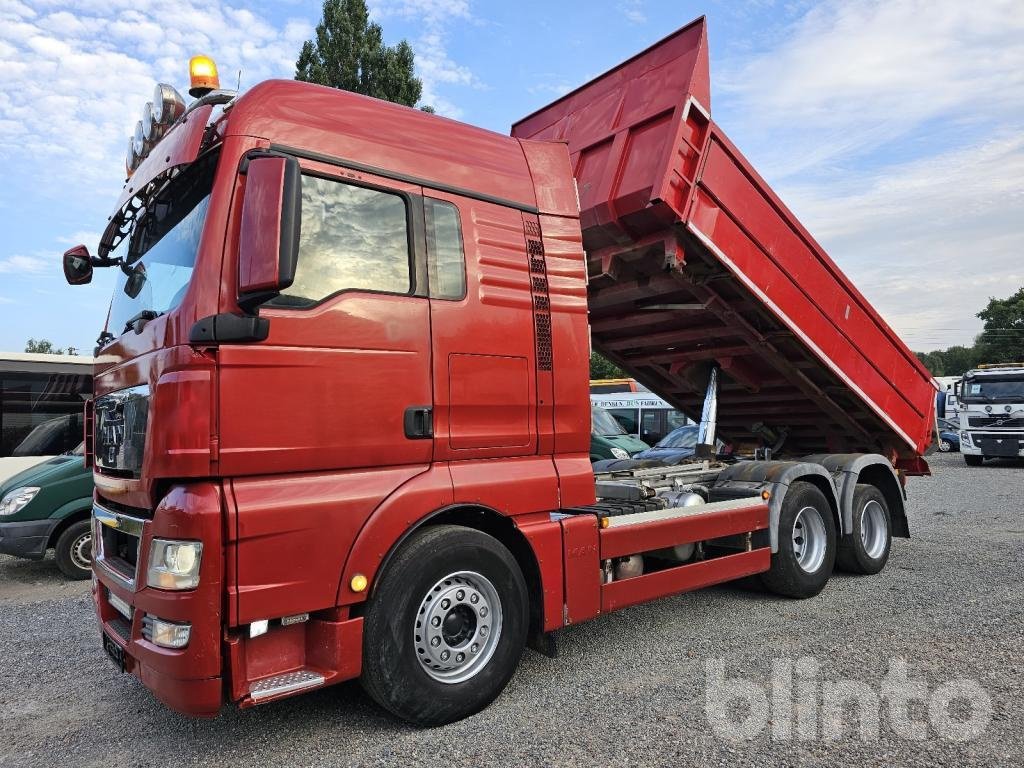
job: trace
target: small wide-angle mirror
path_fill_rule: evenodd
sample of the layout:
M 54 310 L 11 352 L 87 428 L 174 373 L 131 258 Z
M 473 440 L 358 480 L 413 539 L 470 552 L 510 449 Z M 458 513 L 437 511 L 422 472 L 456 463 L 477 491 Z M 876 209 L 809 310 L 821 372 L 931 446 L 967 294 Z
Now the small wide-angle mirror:
M 146 281 L 146 276 L 144 264 L 141 261 L 131 268 L 125 267 L 123 268 L 128 277 L 124 287 L 124 293 L 133 299 L 137 297 L 141 291 Z
M 77 285 L 88 284 L 91 280 L 93 269 L 88 249 L 85 245 L 80 244 L 66 251 L 62 258 L 64 275 L 69 285 Z

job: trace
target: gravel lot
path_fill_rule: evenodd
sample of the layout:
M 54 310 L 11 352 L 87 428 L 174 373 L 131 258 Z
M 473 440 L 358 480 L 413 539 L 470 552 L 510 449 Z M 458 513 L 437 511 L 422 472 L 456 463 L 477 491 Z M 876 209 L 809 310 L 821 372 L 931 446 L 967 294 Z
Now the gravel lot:
M 482 714 L 446 727 L 421 731 L 397 722 L 373 705 L 354 683 L 243 712 L 229 707 L 214 721 L 190 721 L 162 708 L 134 678 L 117 675 L 102 653 L 85 583 L 65 584 L 51 559 L 36 563 L 0 558 L 0 766 L 104 765 L 415 765 L 683 765 L 698 762 L 767 765 L 1024 765 L 1024 546 L 1024 463 L 967 468 L 957 454 L 932 456 L 934 477 L 912 480 L 910 490 L 911 541 L 896 540 L 887 570 L 872 578 L 837 574 L 820 597 L 798 603 L 732 587 L 716 588 L 622 611 L 563 632 L 556 661 L 528 651 L 516 676 L 501 698 Z M 912 716 L 928 728 L 925 739 L 900 738 L 885 707 L 880 710 L 880 739 L 862 739 L 852 714 L 838 739 L 783 737 L 784 716 L 746 741 L 719 736 L 705 712 L 707 661 L 721 659 L 729 679 L 743 677 L 760 690 L 771 684 L 773 660 L 807 658 L 819 663 L 818 682 L 851 680 L 878 692 L 892 660 L 906 659 L 909 679 L 925 683 L 932 694 L 960 677 L 977 681 L 991 700 L 991 720 L 979 737 L 958 744 L 939 734 L 922 702 L 911 707 Z M 962 702 L 948 708 L 953 718 L 967 719 L 973 711 Z M 736 702 L 728 711 L 736 723 L 751 712 Z M 824 690 L 819 698 L 826 709 L 833 700 Z

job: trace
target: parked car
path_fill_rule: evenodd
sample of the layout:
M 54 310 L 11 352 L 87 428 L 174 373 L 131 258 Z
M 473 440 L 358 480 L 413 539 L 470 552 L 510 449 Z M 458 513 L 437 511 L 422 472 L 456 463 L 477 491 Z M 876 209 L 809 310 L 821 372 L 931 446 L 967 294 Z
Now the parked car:
M 634 454 L 649 448 L 648 444 L 633 435 L 628 435 L 621 425 L 606 409 L 598 407 L 592 407 L 592 424 L 590 458 L 592 462 L 608 459 L 627 459 Z
M 91 576 L 92 544 L 90 517 L 93 493 L 92 470 L 83 466 L 83 446 L 79 445 L 73 452 L 58 456 L 18 473 L 0 485 L 0 553 L 36 560 L 43 558 L 49 549 L 54 549 L 56 563 L 61 572 L 70 579 L 85 579 Z
M 939 429 L 938 450 L 941 452 L 960 452 L 960 446 L 959 427 L 957 423 L 946 419 L 939 419 Z
M 666 465 L 674 465 L 694 455 L 698 438 L 699 426 L 692 424 L 676 428 L 667 435 L 653 447 L 635 454 L 633 458 L 639 460 L 654 460 L 659 461 Z

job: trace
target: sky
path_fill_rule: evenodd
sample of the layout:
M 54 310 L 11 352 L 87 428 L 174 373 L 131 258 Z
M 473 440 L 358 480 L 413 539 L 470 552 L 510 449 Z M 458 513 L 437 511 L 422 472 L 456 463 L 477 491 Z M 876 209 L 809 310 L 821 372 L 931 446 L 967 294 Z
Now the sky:
M 982 325 L 975 315 L 992 296 L 1006 298 L 1024 284 L 1024 19 L 1019 0 L 906 0 L 823 2 L 796 0 L 622 0 L 485 2 L 481 0 L 370 0 L 371 13 L 390 44 L 407 38 L 413 46 L 426 102 L 445 115 L 507 134 L 512 123 L 703 14 L 708 17 L 712 76 L 712 115 L 846 273 L 914 350 L 929 350 L 972 341 Z M 67 287 L 60 269 L 59 254 L 80 241 L 93 250 L 122 187 L 127 137 L 159 80 L 187 90 L 187 59 L 197 52 L 215 57 L 224 87 L 248 87 L 268 77 L 292 77 L 298 51 L 320 18 L 320 0 L 162 0 L 0 0 L 0 350 L 21 351 L 30 336 L 89 354 L 104 323 L 113 283 L 113 270 L 98 270 L 91 286 Z

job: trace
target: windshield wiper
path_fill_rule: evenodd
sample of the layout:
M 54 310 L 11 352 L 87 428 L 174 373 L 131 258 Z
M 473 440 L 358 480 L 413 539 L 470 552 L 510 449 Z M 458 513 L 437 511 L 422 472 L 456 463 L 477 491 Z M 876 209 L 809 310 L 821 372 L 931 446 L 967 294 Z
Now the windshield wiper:
M 133 329 L 137 334 L 141 332 L 146 323 L 160 316 L 161 313 L 152 310 L 146 309 L 139 312 L 126 321 L 125 327 L 122 332 L 126 332 Z

